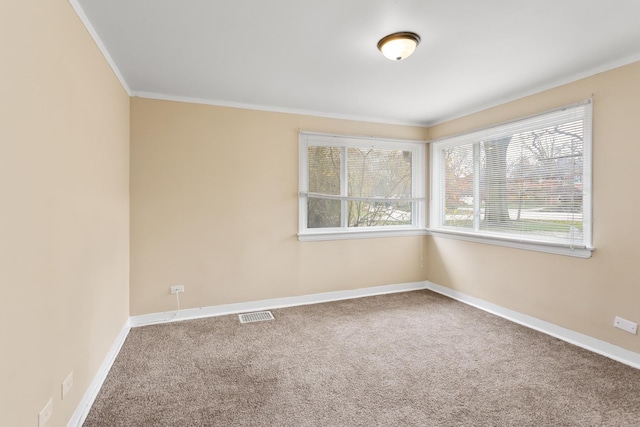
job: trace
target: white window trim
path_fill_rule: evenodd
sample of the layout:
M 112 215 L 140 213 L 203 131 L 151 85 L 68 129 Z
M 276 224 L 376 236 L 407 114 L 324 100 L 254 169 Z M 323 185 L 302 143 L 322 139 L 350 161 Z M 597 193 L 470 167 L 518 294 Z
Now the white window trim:
M 511 239 L 503 237 L 498 237 L 479 235 L 474 235 L 457 231 L 441 230 L 429 230 L 428 234 L 433 236 L 485 244 L 532 251 L 583 258 L 590 258 L 595 248 L 591 247 L 573 247 L 566 245 L 558 245 L 540 242 Z
M 585 241 L 588 245 L 576 246 L 569 244 L 555 243 L 494 235 L 486 233 L 475 233 L 443 227 L 434 228 L 428 227 L 428 233 L 433 236 L 493 245 L 582 258 L 590 258 L 595 248 L 592 244 L 592 175 L 593 171 L 592 156 L 592 100 L 588 99 L 580 102 L 510 121 L 497 124 L 461 134 L 430 141 L 430 180 L 431 184 L 430 199 L 430 220 L 431 224 L 441 218 L 441 214 L 438 210 L 442 207 L 433 200 L 441 200 L 443 191 L 435 175 L 440 171 L 434 164 L 436 160 L 435 143 L 442 141 L 483 132 L 497 127 L 504 126 L 534 117 L 579 105 L 586 105 L 585 134 L 585 139 L 583 147 L 583 154 L 584 164 L 588 165 L 583 180 L 584 205 L 583 220 L 584 224 L 589 225 L 585 229 Z
M 301 131 L 299 135 L 299 221 L 298 237 L 299 241 L 318 241 L 352 239 L 425 235 L 427 234 L 425 219 L 426 215 L 426 141 L 390 139 L 362 136 L 340 135 Z M 412 225 L 400 226 L 347 228 L 345 224 L 341 227 L 307 229 L 307 212 L 308 176 L 302 172 L 308 165 L 308 149 L 310 139 L 314 146 L 324 145 L 329 146 L 363 147 L 366 141 L 371 142 L 373 147 L 387 149 L 404 149 L 412 152 L 412 198 L 417 199 L 412 212 Z M 346 221 L 346 215 L 343 211 L 342 220 Z M 338 200 L 344 197 L 337 196 Z
M 390 237 L 419 236 L 429 235 L 429 232 L 425 229 L 417 229 L 413 228 L 409 229 L 403 229 L 395 228 L 391 230 L 387 229 L 380 229 L 374 230 L 370 229 L 364 230 L 325 231 L 319 232 L 308 232 L 303 234 L 299 233 L 298 236 L 299 241 L 319 241 L 336 240 L 359 239 L 373 238 Z

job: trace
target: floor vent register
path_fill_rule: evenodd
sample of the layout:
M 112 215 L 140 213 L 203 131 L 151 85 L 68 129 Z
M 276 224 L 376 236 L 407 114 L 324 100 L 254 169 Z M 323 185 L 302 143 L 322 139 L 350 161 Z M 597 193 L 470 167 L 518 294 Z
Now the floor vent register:
M 256 312 L 241 314 L 239 316 L 240 323 L 244 324 L 245 323 L 250 323 L 270 320 L 274 320 L 274 317 L 270 311 L 259 311 L 261 312 Z

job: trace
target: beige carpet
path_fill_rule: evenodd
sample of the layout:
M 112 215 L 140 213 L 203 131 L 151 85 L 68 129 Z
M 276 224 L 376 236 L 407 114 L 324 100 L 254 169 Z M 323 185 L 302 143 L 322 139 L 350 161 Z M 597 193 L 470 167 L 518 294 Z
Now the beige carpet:
M 640 371 L 428 291 L 418 291 L 315 305 L 273 310 L 276 320 L 242 325 L 234 315 L 132 329 L 88 416 L 84 426 L 507 426 L 640 426 Z

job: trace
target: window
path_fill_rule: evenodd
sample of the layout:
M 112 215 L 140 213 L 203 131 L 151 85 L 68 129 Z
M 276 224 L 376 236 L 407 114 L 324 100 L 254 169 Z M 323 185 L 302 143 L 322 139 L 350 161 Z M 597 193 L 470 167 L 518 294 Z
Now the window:
M 425 233 L 424 214 L 425 161 L 424 142 L 387 140 L 364 137 L 329 135 L 301 132 L 299 139 L 300 170 L 299 185 L 299 240 L 321 240 L 343 238 Z
M 591 249 L 591 100 L 553 111 L 478 131 L 432 142 L 432 200 L 430 218 L 430 231 L 436 234 L 589 258 Z

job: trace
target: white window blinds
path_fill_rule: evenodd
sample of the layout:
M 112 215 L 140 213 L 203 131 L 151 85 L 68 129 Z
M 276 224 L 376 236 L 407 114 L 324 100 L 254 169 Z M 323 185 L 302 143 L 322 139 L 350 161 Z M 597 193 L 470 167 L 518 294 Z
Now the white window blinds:
M 469 133 L 432 142 L 432 183 L 431 230 L 565 246 L 571 248 L 591 248 L 591 101 L 584 101 L 554 111 Z

